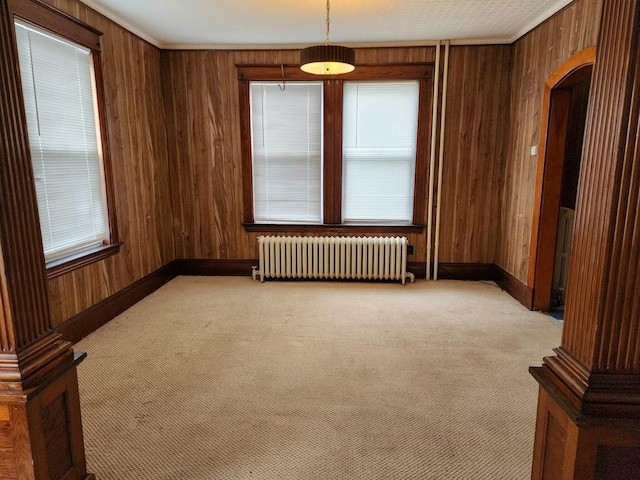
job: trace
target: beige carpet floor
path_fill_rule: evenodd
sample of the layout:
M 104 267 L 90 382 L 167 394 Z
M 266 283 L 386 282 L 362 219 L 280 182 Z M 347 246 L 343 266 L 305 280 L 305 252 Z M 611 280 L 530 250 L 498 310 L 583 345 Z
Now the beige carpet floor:
M 494 285 L 477 282 L 417 282 L 413 284 L 306 282 L 257 282 L 245 277 L 178 277 L 76 345 L 75 349 L 88 352 L 88 359 L 78 368 L 88 467 L 100 480 L 155 479 L 405 479 L 524 480 L 530 477 L 537 393 L 537 384 L 526 371 L 560 344 L 561 330 L 542 314 L 530 312 Z

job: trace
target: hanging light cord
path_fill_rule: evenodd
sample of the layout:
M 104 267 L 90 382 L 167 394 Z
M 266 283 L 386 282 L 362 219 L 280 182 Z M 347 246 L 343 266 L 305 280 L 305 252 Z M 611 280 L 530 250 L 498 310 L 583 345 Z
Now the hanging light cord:
M 329 45 L 330 43 L 329 37 L 330 29 L 330 0 L 327 0 L 326 7 L 327 12 L 326 23 L 326 43 L 324 44 Z

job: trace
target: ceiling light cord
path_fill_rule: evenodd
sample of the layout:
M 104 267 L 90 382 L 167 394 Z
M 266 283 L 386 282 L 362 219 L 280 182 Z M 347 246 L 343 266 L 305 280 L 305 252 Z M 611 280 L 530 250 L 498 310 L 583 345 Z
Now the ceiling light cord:
M 327 16 L 326 17 L 326 40 L 325 44 L 328 45 L 330 44 L 329 36 L 330 34 L 330 0 L 327 0 L 326 5 Z

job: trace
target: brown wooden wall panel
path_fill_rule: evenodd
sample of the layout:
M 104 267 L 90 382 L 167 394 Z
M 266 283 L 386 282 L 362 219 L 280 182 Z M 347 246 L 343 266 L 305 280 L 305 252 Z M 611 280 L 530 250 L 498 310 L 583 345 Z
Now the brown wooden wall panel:
M 170 162 L 173 185 L 174 224 L 177 258 L 194 259 L 248 259 L 257 257 L 257 232 L 247 232 L 242 228 L 243 212 L 241 145 L 236 64 L 298 64 L 298 50 L 271 51 L 163 51 Z M 497 207 L 499 187 L 500 155 L 496 150 L 506 112 L 509 46 L 452 48 L 452 85 L 448 93 L 452 120 L 447 127 L 444 192 L 448 192 L 443 202 L 447 209 L 444 213 L 441 239 L 442 261 L 492 263 L 494 259 L 497 236 L 497 217 L 488 210 Z M 383 65 L 398 63 L 433 62 L 435 58 L 435 47 L 359 49 L 356 61 L 361 64 Z M 414 246 L 414 255 L 408 260 L 420 262 L 426 260 L 426 228 L 424 233 L 407 234 L 410 244 Z M 459 144 L 461 138 L 467 139 L 466 149 Z M 461 195 L 464 201 L 453 201 L 454 195 Z M 472 203 L 471 222 L 468 201 Z
M 530 146 L 538 145 L 540 130 L 540 112 L 545 81 L 564 61 L 582 49 L 596 45 L 602 4 L 602 0 L 577 0 L 517 41 L 513 46 L 512 59 L 512 78 L 509 131 L 505 138 L 505 160 L 504 179 L 500 215 L 500 235 L 496 263 L 523 283 L 527 282 L 537 159 L 530 155 Z
M 440 247 L 439 259 L 443 262 L 472 263 L 493 263 L 495 259 L 499 223 L 500 191 L 503 166 L 502 137 L 507 126 L 509 91 L 509 76 L 510 46 L 452 46 L 450 52 L 444 152 Z
M 167 157 L 163 99 L 162 94 L 161 55 L 159 49 L 142 40 L 75 0 L 48 0 L 49 4 L 102 31 L 101 46 L 107 122 L 119 235 L 123 245 L 119 254 L 64 275 L 49 280 L 49 301 L 53 327 L 128 286 L 174 259 L 173 234 L 171 227 L 170 181 Z
M 102 52 L 109 136 L 120 238 L 124 243 L 120 254 L 48 281 L 49 303 L 54 326 L 114 294 L 175 258 L 198 259 L 245 259 L 256 258 L 258 233 L 242 229 L 243 211 L 237 74 L 235 64 L 298 64 L 298 50 L 232 51 L 160 51 L 75 0 L 46 0 L 51 4 L 102 31 Z M 601 1 L 578 1 L 519 41 L 515 46 L 476 46 L 451 48 L 445 148 L 440 257 L 441 262 L 497 263 L 520 280 L 526 279 L 535 167 L 528 154 L 529 146 L 536 143 L 539 126 L 536 116 L 544 79 L 562 60 L 581 47 L 595 43 Z M 359 64 L 387 64 L 435 61 L 434 47 L 403 47 L 358 49 Z M 407 235 L 415 251 L 409 261 L 420 262 L 426 260 L 426 232 Z M 512 85 L 509 75 L 509 60 L 514 62 Z

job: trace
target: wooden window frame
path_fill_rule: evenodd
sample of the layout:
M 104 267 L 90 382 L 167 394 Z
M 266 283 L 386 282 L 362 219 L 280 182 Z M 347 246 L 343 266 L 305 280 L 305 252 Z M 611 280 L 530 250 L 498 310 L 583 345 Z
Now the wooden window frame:
M 358 65 L 355 71 L 345 75 L 320 77 L 305 73 L 295 65 L 274 66 L 236 65 L 238 73 L 243 187 L 243 225 L 246 231 L 294 232 L 307 231 L 336 231 L 345 230 L 358 233 L 378 232 L 383 233 L 410 233 L 423 231 L 426 212 L 426 191 L 431 135 L 431 114 L 433 98 L 432 86 L 434 66 L 431 62 L 418 64 Z M 389 222 L 369 225 L 342 223 L 342 130 L 343 82 L 353 80 L 419 80 L 419 100 L 414 188 L 413 218 L 411 224 Z M 324 81 L 324 113 L 323 204 L 323 225 L 254 223 L 253 194 L 250 103 L 250 81 L 283 81 L 283 69 L 285 85 L 287 81 Z
M 106 122 L 103 79 L 100 55 L 100 40 L 101 32 L 58 10 L 48 5 L 35 0 L 8 0 L 15 45 L 15 34 L 14 19 L 18 18 L 63 37 L 90 50 L 96 91 L 97 117 L 100 134 L 103 174 L 104 178 L 107 213 L 107 220 L 109 224 L 109 242 L 89 250 L 73 254 L 69 256 L 46 264 L 47 276 L 51 278 L 68 273 L 118 253 L 122 244 L 118 239 L 118 234 L 111 163 L 108 146 L 108 136 Z M 15 67 L 20 71 L 17 63 Z

